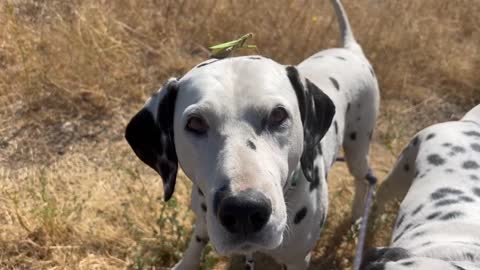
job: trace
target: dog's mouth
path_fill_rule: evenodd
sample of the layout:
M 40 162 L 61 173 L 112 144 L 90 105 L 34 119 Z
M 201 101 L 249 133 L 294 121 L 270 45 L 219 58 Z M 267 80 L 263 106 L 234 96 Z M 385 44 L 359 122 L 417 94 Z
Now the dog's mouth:
M 274 226 L 277 228 L 273 228 L 271 224 L 270 226 L 261 231 L 257 233 L 251 234 L 233 234 L 227 233 L 225 238 L 223 238 L 219 244 L 217 251 L 222 254 L 226 255 L 237 254 L 246 254 L 254 252 L 261 251 L 272 250 L 276 248 L 281 244 L 283 240 L 284 226 Z

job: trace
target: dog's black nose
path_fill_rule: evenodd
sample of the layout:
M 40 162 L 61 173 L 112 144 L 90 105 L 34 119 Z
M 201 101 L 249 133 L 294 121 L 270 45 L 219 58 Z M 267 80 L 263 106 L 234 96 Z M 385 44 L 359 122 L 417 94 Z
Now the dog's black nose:
M 252 190 L 245 190 L 234 195 L 230 194 L 222 198 L 223 199 L 219 202 L 218 213 L 218 217 L 222 225 L 231 233 L 236 234 L 240 233 L 245 234 L 255 233 L 261 230 L 267 223 L 272 212 L 272 208 L 270 200 L 260 192 Z

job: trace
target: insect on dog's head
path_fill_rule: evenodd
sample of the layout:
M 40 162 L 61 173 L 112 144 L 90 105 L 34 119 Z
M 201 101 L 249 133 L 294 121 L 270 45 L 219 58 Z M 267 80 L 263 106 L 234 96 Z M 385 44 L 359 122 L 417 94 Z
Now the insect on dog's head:
M 312 181 L 314 147 L 327 131 L 334 113 L 334 106 L 330 99 L 310 82 L 302 78 L 294 67 L 285 67 L 266 58 L 255 56 L 206 61 L 190 71 L 180 80 L 171 79 L 164 86 L 128 124 L 126 138 L 139 158 L 159 173 L 163 177 L 166 201 L 170 198 L 174 190 L 178 162 L 186 174 L 200 189 L 200 198 L 206 207 L 205 212 L 209 236 L 217 251 L 224 254 L 247 252 L 275 248 L 281 243 L 287 220 L 287 214 L 283 191 L 288 190 L 289 179 L 300 163 L 306 178 Z

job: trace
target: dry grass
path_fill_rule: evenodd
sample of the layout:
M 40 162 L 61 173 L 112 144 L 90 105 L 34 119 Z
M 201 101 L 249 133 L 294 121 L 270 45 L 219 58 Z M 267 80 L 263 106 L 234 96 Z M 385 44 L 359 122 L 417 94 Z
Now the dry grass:
M 112 1 L 100 0 L 5 0 L 0 5 L 0 269 L 86 269 L 157 268 L 172 265 L 181 255 L 189 236 L 193 217 L 187 210 L 189 181 L 182 176 L 174 200 L 167 204 L 162 202 L 161 184 L 157 176 L 138 161 L 123 140 L 123 129 L 127 121 L 149 95 L 169 76 L 180 75 L 207 56 L 205 47 L 252 31 L 261 53 L 284 63 L 297 63 L 320 49 L 336 45 L 338 30 L 328 1 L 249 0 L 245 1 L 210 0 L 200 1 L 150 0 L 146 1 L 122 0 Z M 473 0 L 408 0 L 402 1 L 344 0 L 357 37 L 374 66 L 380 82 L 383 100 L 372 156 L 374 167 L 380 176 L 384 176 L 404 142 L 420 128 L 435 122 L 459 117 L 474 104 L 480 102 L 480 80 L 477 72 L 480 67 L 480 2 Z M 335 166 L 330 183 L 331 207 L 328 224 L 314 254 L 312 269 L 349 269 L 355 240 L 355 232 L 348 220 L 352 190 L 351 179 L 342 163 Z M 376 235 L 369 238 L 372 244 L 386 244 L 394 214 L 386 214 L 375 220 Z M 207 251 L 204 268 L 228 269 L 227 260 Z

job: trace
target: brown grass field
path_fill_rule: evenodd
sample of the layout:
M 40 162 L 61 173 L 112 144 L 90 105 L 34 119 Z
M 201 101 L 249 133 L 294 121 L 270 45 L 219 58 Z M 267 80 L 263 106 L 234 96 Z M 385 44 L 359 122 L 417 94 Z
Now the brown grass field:
M 161 179 L 136 158 L 123 138 L 124 126 L 150 94 L 159 88 L 167 77 L 180 75 L 207 57 L 206 47 L 252 32 L 260 53 L 283 63 L 296 64 L 316 51 L 337 45 L 338 29 L 329 0 L 251 0 L 239 1 L 217 0 L 113 0 L 5 0 L 0 2 L 0 269 L 161 269 L 172 265 L 180 258 L 190 236 L 193 215 L 188 210 L 190 181 L 181 175 L 173 201 L 163 204 Z M 406 0 L 400 1 L 344 0 L 355 34 L 375 68 L 381 87 L 382 103 L 371 155 L 374 170 L 381 177 L 385 176 L 402 147 L 414 133 L 433 123 L 458 118 L 480 100 L 480 0 Z M 330 177 L 330 210 L 328 222 L 313 256 L 311 269 L 350 269 L 357 234 L 349 219 L 353 184 L 344 164 L 338 163 Z M 388 244 L 390 230 L 395 214 L 393 205 L 387 213 L 379 213 L 370 223 L 368 245 Z M 203 269 L 237 269 L 238 264 L 217 256 L 210 247 L 205 254 Z M 279 269 L 269 263 L 259 264 L 259 269 Z

